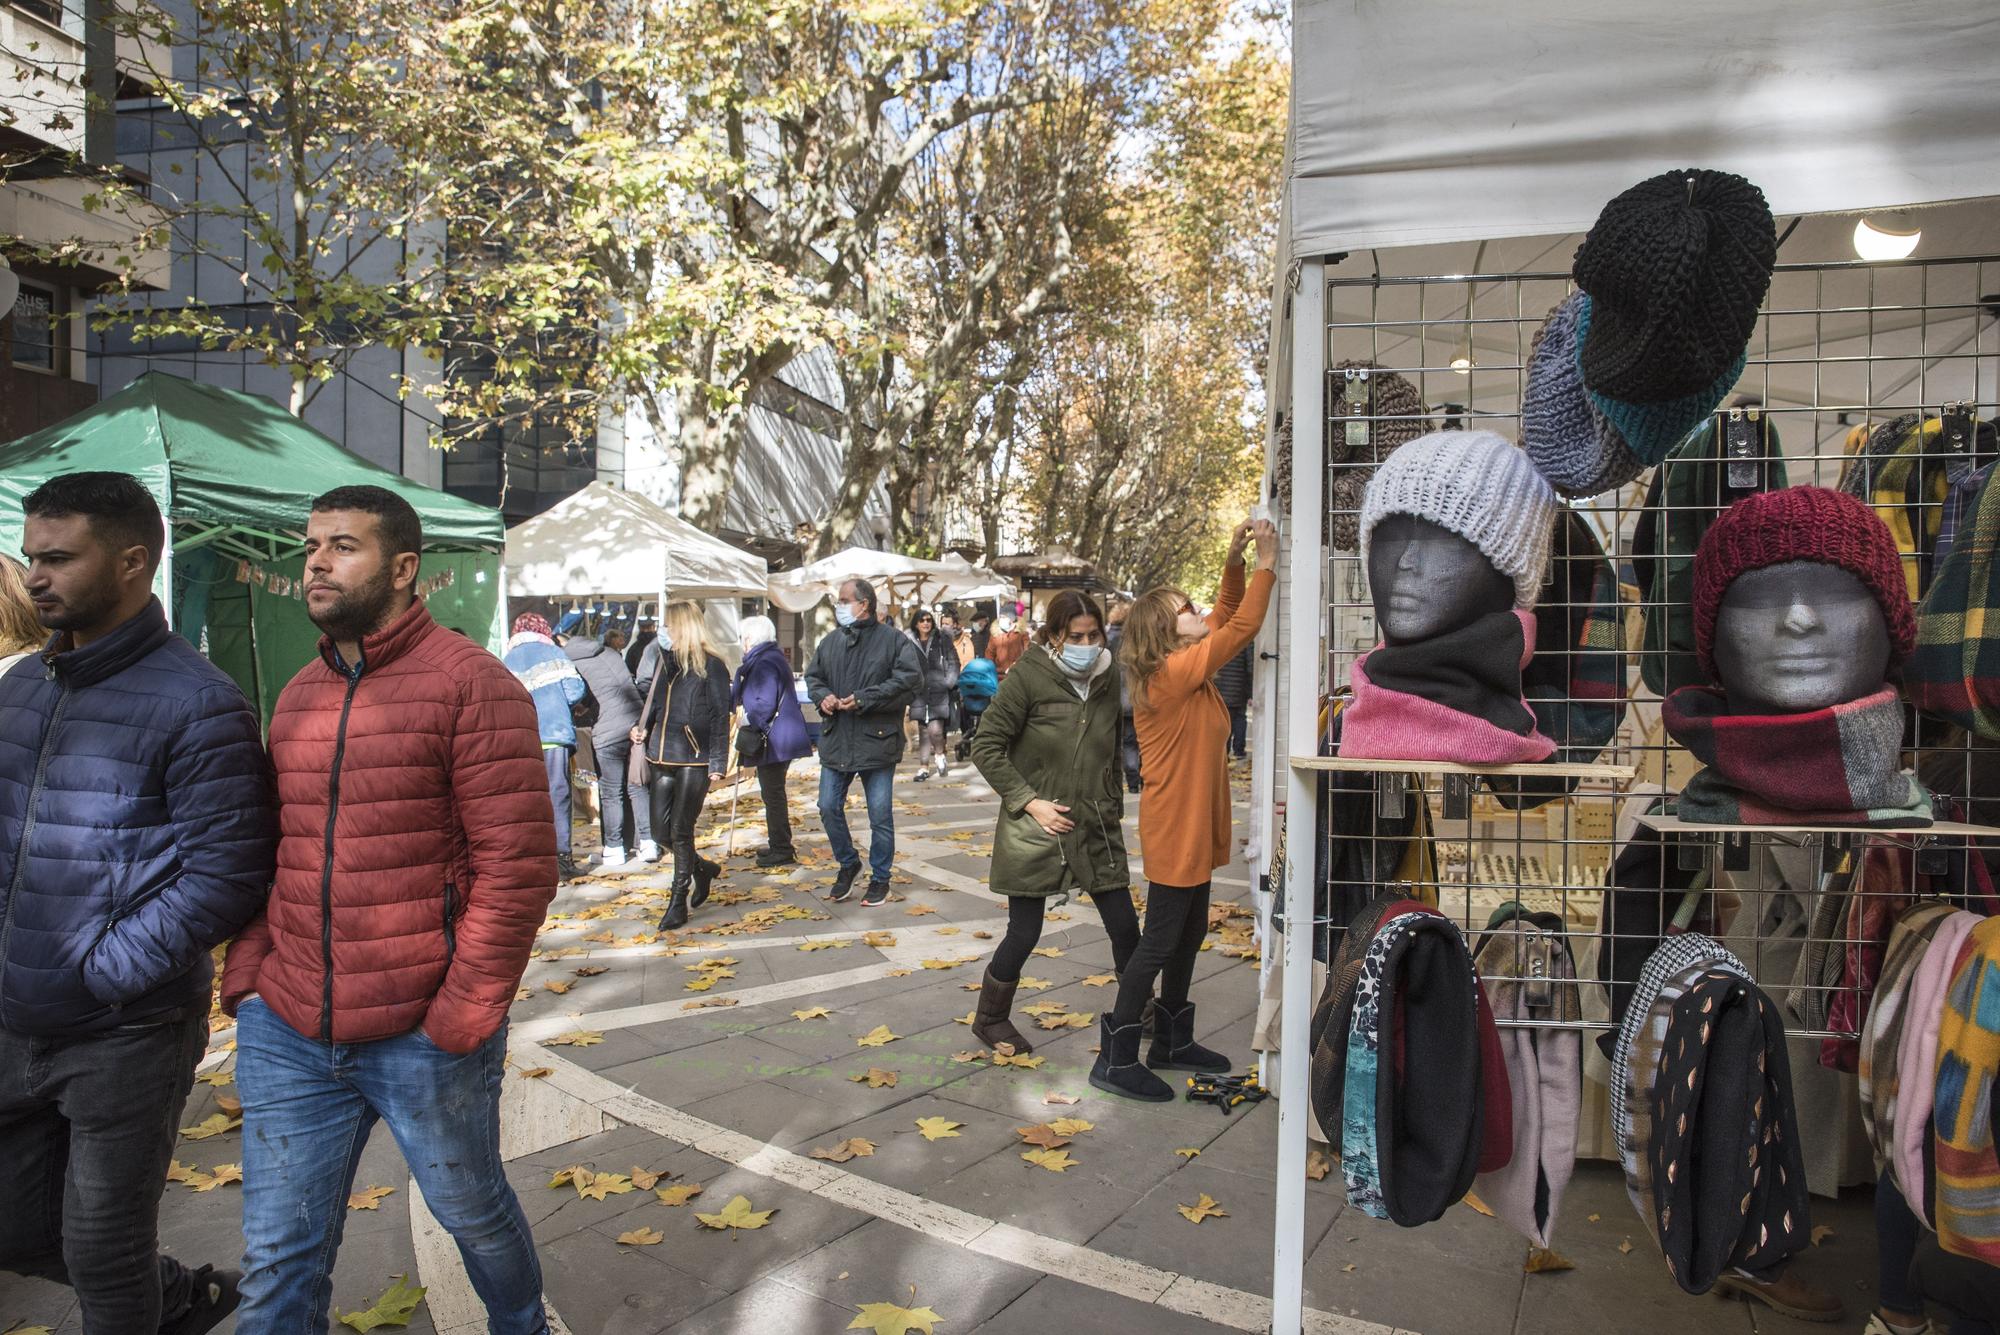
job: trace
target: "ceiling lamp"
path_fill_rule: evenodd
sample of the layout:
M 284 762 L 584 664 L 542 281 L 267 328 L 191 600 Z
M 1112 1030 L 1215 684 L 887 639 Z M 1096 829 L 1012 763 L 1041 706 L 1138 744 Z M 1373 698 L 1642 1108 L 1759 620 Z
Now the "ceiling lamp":
M 1453 359 L 1449 368 L 1460 375 L 1468 375 L 1473 364 L 1469 357 L 1461 356 Z
M 1905 213 L 1894 212 L 1862 217 L 1856 224 L 1853 234 L 1853 245 L 1858 256 L 1864 261 L 1888 261 L 1909 258 L 1921 240 L 1921 231 Z

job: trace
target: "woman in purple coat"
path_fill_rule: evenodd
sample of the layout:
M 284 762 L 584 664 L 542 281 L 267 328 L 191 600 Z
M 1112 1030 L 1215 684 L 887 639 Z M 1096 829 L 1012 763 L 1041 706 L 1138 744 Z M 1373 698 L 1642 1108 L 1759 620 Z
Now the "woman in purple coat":
M 757 857 L 757 866 L 767 869 L 795 863 L 786 784 L 790 763 L 811 753 L 805 722 L 796 696 L 791 666 L 775 642 L 776 629 L 769 617 L 755 616 L 743 619 L 740 628 L 744 658 L 733 680 L 732 700 L 745 714 L 737 743 L 747 762 L 755 764 L 764 805 L 768 848 Z M 754 732 L 764 737 L 761 753 L 757 753 Z

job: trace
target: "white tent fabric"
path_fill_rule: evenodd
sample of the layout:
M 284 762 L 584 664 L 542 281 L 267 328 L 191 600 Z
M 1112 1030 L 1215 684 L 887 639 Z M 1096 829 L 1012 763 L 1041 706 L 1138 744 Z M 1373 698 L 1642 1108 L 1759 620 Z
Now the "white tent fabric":
M 643 497 L 598 480 L 541 514 L 507 530 L 505 555 L 506 591 L 510 597 L 726 598 L 763 596 L 768 575 L 767 563 L 704 532 Z
M 1474 6 L 1459 0 L 1299 0 L 1295 7 L 1293 138 L 1284 260 L 1408 244 L 1573 232 L 1588 228 L 1607 199 L 1644 178 L 1688 165 L 1734 171 L 1760 185 L 1777 215 L 1891 207 L 2000 194 L 2000 155 L 1992 152 L 1992 127 L 2000 122 L 2000 5 L 1983 0 L 1684 0 L 1665 5 L 1605 4 L 1600 0 L 1521 0 Z
M 836 596 L 840 585 L 849 578 L 860 577 L 871 581 L 884 605 L 908 606 L 976 596 L 992 598 L 991 587 L 1005 584 L 991 571 L 974 565 L 955 555 L 939 562 L 868 549 L 854 547 L 799 569 L 770 577 L 767 593 L 774 603 L 788 612 L 805 612 L 825 598 Z

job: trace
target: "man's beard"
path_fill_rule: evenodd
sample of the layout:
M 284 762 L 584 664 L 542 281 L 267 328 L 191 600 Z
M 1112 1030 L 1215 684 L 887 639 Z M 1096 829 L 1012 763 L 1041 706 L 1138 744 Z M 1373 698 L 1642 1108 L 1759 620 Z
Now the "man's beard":
M 375 576 L 357 588 L 340 591 L 333 602 L 321 611 L 313 611 L 308 603 L 309 616 L 320 630 L 335 640 L 357 642 L 381 628 L 394 601 L 394 589 L 391 573 L 386 566 Z
M 99 627 L 118 606 L 119 594 L 107 584 L 81 589 L 75 597 L 66 597 L 59 608 L 49 613 L 36 608 L 36 616 L 41 625 L 52 631 L 63 632 Z

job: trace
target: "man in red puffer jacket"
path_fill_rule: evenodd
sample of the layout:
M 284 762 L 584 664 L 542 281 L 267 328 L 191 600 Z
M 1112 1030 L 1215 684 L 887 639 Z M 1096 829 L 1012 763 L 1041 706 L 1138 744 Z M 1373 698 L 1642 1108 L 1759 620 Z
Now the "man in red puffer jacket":
M 473 1286 L 499 1335 L 544 1335 L 541 1278 L 525 1216 L 501 1169 L 497 1120 L 507 1012 L 557 882 L 553 819 L 534 707 L 525 689 L 491 653 L 434 622 L 414 593 L 422 543 L 417 513 L 395 493 L 369 486 L 340 488 L 315 500 L 306 531 L 306 605 L 323 635 L 319 655 L 281 693 L 268 736 L 281 805 L 278 872 L 266 911 L 229 949 L 222 1001 L 238 1018 L 236 1079 L 244 1107 L 244 1274 L 239 1331 L 325 1330 L 334 1250 L 362 1149 L 376 1120 L 387 1121 L 431 1212 L 454 1236 Z

